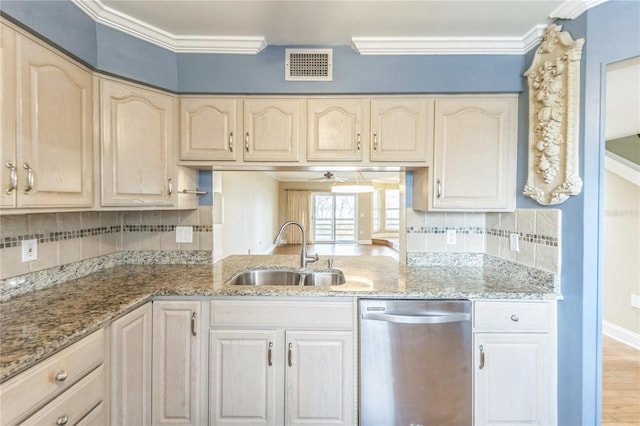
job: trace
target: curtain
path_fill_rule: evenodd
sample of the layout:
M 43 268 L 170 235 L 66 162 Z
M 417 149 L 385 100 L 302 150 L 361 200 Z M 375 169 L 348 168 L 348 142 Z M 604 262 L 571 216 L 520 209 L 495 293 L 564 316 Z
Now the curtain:
M 307 243 L 310 243 L 311 237 L 311 231 L 310 226 L 311 222 L 310 217 L 310 203 L 311 191 L 291 190 L 287 190 L 287 212 L 286 219 L 287 221 L 292 220 L 299 222 L 304 227 L 307 232 Z M 296 226 L 289 226 L 284 236 L 288 244 L 302 244 L 301 232 Z

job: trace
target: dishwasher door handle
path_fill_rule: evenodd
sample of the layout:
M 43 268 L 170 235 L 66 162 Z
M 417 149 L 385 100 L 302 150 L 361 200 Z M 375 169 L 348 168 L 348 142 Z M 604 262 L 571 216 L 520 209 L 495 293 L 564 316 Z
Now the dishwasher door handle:
M 370 320 L 383 321 L 395 323 L 414 324 L 436 324 L 458 322 L 467 321 L 471 319 L 471 315 L 468 313 L 440 313 L 431 315 L 417 314 L 416 315 L 408 314 L 378 313 L 362 313 L 362 320 Z

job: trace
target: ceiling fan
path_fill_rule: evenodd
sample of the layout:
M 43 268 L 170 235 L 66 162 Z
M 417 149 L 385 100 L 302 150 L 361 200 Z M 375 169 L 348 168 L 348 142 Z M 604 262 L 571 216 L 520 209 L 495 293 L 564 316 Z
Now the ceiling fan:
M 328 171 L 324 173 L 322 177 L 318 178 L 309 179 L 310 181 L 319 182 L 328 182 L 339 183 L 348 181 L 349 179 L 347 178 L 335 176 L 332 172 Z

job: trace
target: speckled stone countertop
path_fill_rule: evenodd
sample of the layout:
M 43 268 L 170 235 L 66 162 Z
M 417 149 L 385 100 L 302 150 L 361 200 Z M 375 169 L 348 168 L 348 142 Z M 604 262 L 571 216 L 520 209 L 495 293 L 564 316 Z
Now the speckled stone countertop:
M 333 267 L 342 270 L 347 280 L 345 285 L 330 287 L 268 286 L 225 286 L 225 281 L 237 271 L 258 266 L 269 267 L 282 266 L 297 268 L 298 256 L 231 256 L 211 265 L 168 265 L 164 264 L 120 265 L 46 288 L 19 295 L 0 303 L 0 382 L 4 381 L 81 338 L 157 296 L 192 296 L 196 297 L 227 296 L 339 296 L 413 298 L 523 299 L 560 299 L 560 294 L 545 274 L 538 275 L 501 267 L 478 267 L 406 266 L 391 257 L 369 256 L 336 256 Z M 325 266 L 326 258 L 311 266 L 319 269 Z

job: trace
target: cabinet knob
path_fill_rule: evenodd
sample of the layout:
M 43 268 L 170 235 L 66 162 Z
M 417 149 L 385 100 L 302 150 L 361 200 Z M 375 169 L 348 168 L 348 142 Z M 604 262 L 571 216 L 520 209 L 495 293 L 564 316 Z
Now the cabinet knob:
M 67 379 L 68 375 L 68 373 L 64 370 L 60 370 L 60 371 L 56 373 L 54 377 L 55 381 L 59 382 L 63 382 Z
M 66 425 L 69 419 L 67 415 L 62 415 L 64 416 L 61 416 L 57 419 L 55 424 L 58 425 Z
M 510 318 L 512 321 L 517 322 L 519 321 L 519 316 L 515 314 L 512 314 Z
M 9 168 L 10 172 L 9 186 L 5 191 L 6 195 L 11 195 L 13 192 L 17 187 L 17 170 L 15 164 L 9 161 L 5 161 L 5 167 Z

